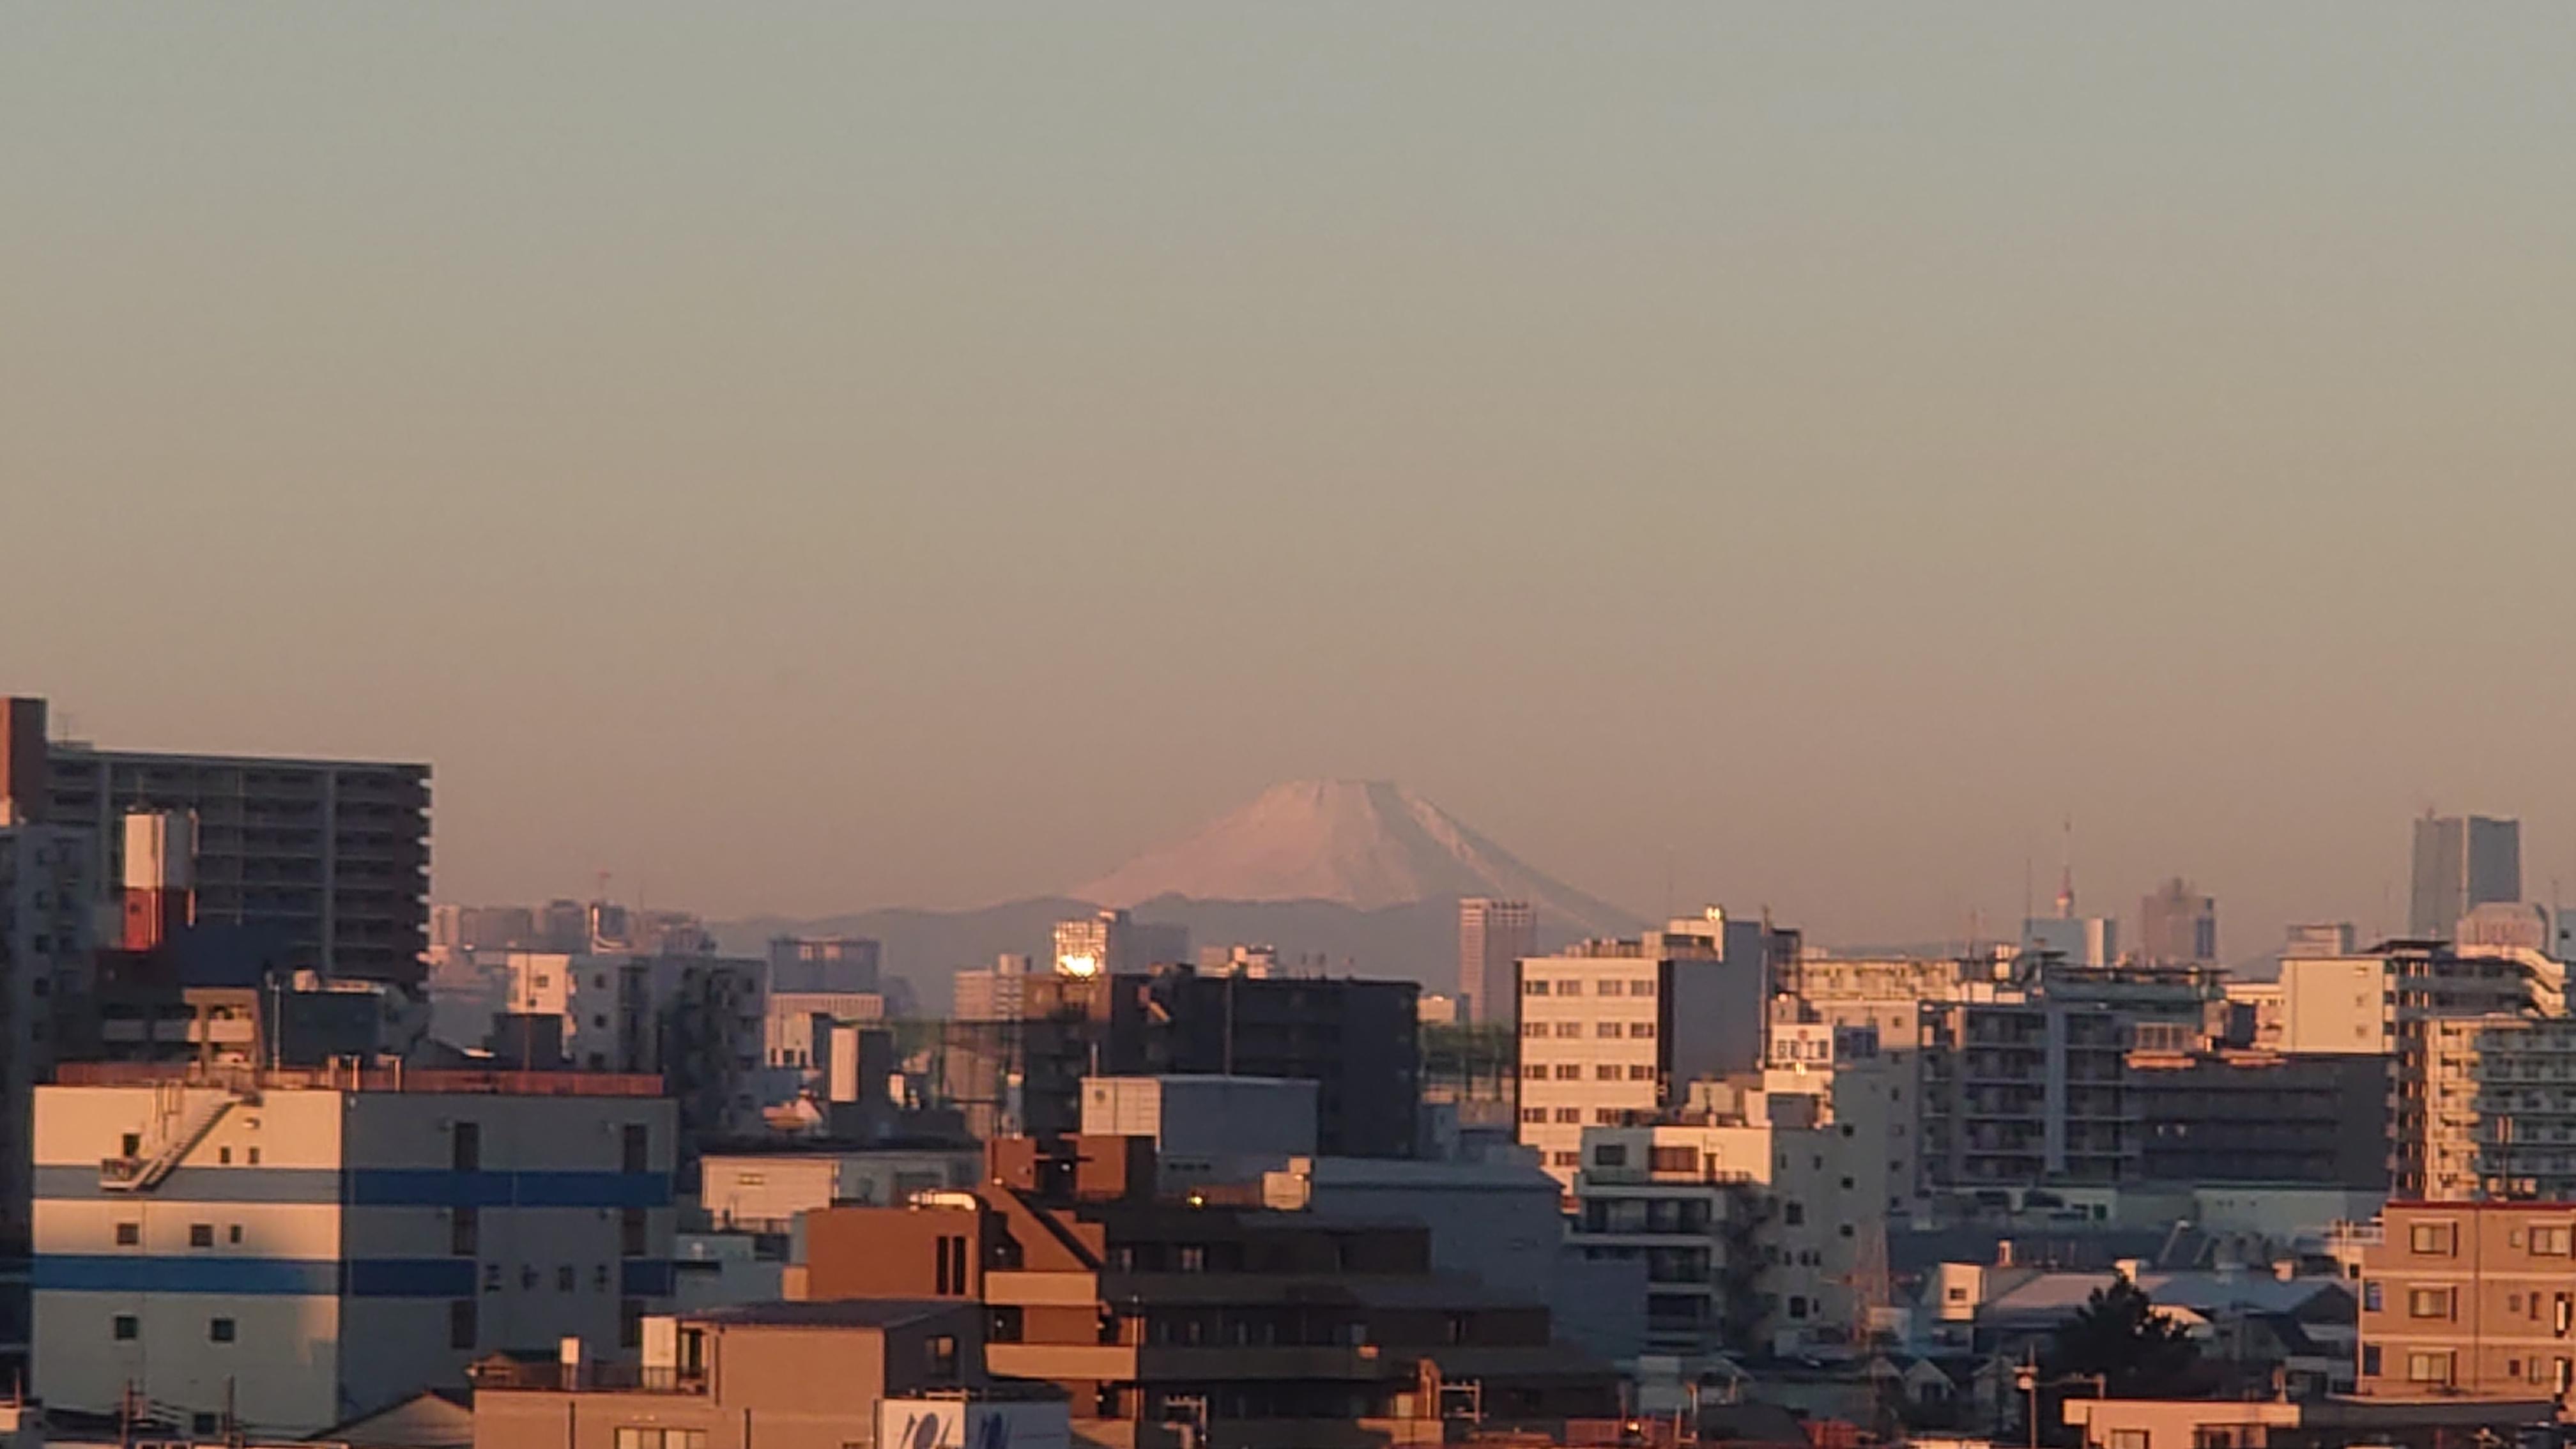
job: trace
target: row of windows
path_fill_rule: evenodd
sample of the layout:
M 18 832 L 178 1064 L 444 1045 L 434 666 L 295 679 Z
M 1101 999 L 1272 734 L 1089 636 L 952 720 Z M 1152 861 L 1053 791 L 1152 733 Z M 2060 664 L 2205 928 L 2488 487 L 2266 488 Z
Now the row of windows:
M 1593 1036 L 1602 1039 L 1654 1039 L 1657 1035 L 1657 1024 L 1652 1021 L 1623 1022 L 1602 1021 L 1594 1023 Z M 1543 1038 L 1576 1039 L 1585 1035 L 1581 1021 L 1529 1021 L 1522 1024 L 1522 1036 L 1533 1039 Z
M 208 1340 L 215 1343 L 231 1343 L 237 1340 L 237 1321 L 231 1317 L 219 1316 L 209 1319 Z M 140 1323 L 137 1315 L 119 1314 L 112 1319 L 111 1333 L 114 1341 L 129 1342 L 139 1339 Z
M 1632 979 L 1598 979 L 1595 984 L 1596 994 L 1602 996 L 1626 996 L 1650 998 L 1656 995 L 1656 979 L 1649 977 Z M 1582 981 L 1569 979 L 1553 981 L 1535 978 L 1523 981 L 1524 996 L 1579 996 L 1584 994 Z
M 1624 1066 L 1613 1063 L 1595 1064 L 1592 1076 L 1597 1081 L 1654 1081 L 1658 1071 L 1652 1064 L 1634 1063 Z M 1585 1075 L 1581 1064 L 1561 1063 L 1552 1068 L 1543 1064 L 1527 1064 L 1522 1070 L 1523 1079 L 1533 1081 L 1580 1081 Z
M 2576 1246 L 2576 1230 L 2566 1224 L 2534 1226 L 2528 1229 L 2514 1228 L 2509 1233 L 2509 1244 L 2535 1257 L 2568 1257 Z M 2457 1256 L 2460 1229 L 2456 1222 L 2418 1222 L 2409 1227 L 2409 1247 L 2414 1254 L 2433 1256 Z
M 1552 1120 L 1558 1125 L 1582 1125 L 1584 1121 L 1583 1109 L 1576 1107 L 1562 1107 L 1554 1109 L 1552 1116 L 1549 1108 L 1529 1107 L 1520 1110 L 1520 1122 L 1530 1125 L 1544 1125 Z M 1615 1126 L 1622 1125 L 1635 1113 L 1634 1109 L 1600 1108 L 1593 1111 L 1593 1125 Z

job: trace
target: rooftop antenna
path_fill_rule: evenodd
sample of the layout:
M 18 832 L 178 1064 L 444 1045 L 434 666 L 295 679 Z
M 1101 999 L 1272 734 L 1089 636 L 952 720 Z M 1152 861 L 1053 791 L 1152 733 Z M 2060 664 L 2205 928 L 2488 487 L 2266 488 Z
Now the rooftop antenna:
M 2071 858 L 2071 838 L 2072 826 L 2070 813 L 2062 822 L 2061 881 L 2057 904 L 2059 919 L 2074 920 L 2076 898 L 2073 884 Z

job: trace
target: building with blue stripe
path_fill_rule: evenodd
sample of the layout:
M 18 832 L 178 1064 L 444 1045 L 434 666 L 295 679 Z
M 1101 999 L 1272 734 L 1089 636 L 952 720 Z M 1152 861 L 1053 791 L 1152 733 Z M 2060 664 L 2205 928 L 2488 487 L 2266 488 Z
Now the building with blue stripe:
M 38 1089 L 34 1133 L 31 1387 L 51 1406 L 113 1413 L 128 1382 L 180 1431 L 214 1427 L 228 1399 L 247 1434 L 303 1436 L 436 1384 L 462 1384 L 466 1364 L 496 1351 L 551 1352 L 567 1337 L 607 1353 L 632 1342 L 642 1316 L 664 1310 L 672 1290 L 674 1109 L 653 1079 L 590 1074 L 372 1073 L 355 1085 L 342 1073 L 67 1067 L 63 1083 Z

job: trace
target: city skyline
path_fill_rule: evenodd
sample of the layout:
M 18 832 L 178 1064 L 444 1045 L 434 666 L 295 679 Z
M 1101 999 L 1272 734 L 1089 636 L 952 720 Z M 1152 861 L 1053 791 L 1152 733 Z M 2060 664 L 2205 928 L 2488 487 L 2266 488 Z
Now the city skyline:
M 103 743 L 431 760 L 439 773 L 437 891 L 461 900 L 581 894 L 592 874 L 718 915 L 981 904 L 1085 882 L 1283 778 L 1401 779 L 1570 883 L 1646 915 L 1708 896 L 1761 905 L 1840 942 L 2009 933 L 2071 813 L 2086 899 L 2122 902 L 2179 872 L 2218 898 L 2239 944 L 2304 919 L 2404 920 L 2402 825 L 2429 807 L 2520 816 L 2529 894 L 2576 873 L 2576 785 L 2548 775 L 2576 690 L 2552 675 L 2574 361 L 2546 324 L 2569 289 L 2558 139 L 2576 124 L 2576 18 L 2544 8 L 2451 25 L 2398 6 L 2108 16 L 2015 6 L 1970 18 L 1666 12 L 1622 24 L 1429 8 L 1356 26 L 1332 16 L 709 14 L 638 5 L 602 29 L 572 11 L 354 13 L 287 6 L 256 21 L 52 6 L 16 17 L 0 70 L 0 240 L 43 285 L 12 298 L 0 392 L 16 585 L 52 617 L 13 639 L 0 671 Z

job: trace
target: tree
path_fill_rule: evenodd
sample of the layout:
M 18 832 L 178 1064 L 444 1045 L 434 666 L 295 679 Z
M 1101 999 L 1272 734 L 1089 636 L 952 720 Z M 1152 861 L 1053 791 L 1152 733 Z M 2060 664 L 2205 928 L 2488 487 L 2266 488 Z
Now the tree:
M 2169 1315 L 2156 1310 L 2148 1295 L 2125 1275 L 2091 1294 L 2086 1304 L 2056 1329 L 2040 1366 L 2043 1377 L 2055 1380 L 2100 1377 L 2107 1397 L 2175 1397 L 2195 1391 L 2200 1350 L 2184 1326 Z

